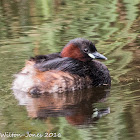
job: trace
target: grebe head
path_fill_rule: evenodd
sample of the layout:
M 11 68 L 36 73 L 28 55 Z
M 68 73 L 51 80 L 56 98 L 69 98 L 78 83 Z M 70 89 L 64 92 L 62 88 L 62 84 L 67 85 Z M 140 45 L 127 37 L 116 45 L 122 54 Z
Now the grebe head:
M 68 57 L 76 59 L 83 61 L 90 61 L 92 59 L 102 59 L 107 60 L 107 58 L 101 54 L 97 52 L 97 50 L 95 46 L 91 41 L 81 38 L 78 38 L 71 40 L 63 49 L 61 53 L 61 56 L 64 57 Z

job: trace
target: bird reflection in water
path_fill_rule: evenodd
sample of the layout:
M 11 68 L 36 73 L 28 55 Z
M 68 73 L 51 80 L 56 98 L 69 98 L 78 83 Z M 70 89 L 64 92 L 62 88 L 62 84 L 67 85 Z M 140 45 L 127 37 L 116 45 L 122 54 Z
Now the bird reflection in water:
M 15 98 L 19 101 L 19 105 L 25 105 L 28 113 L 28 116 L 32 118 L 45 119 L 47 120 L 48 117 L 65 117 L 65 118 L 69 124 L 74 125 L 87 125 L 92 123 L 100 118 L 105 115 L 110 113 L 110 109 L 109 107 L 102 109 L 97 109 L 94 105 L 95 103 L 104 102 L 107 96 L 110 92 L 109 88 L 102 87 L 99 88 L 95 88 L 78 91 L 74 92 L 64 93 L 58 93 L 41 95 L 33 96 L 27 93 L 15 90 L 14 89 L 13 93 L 15 96 Z

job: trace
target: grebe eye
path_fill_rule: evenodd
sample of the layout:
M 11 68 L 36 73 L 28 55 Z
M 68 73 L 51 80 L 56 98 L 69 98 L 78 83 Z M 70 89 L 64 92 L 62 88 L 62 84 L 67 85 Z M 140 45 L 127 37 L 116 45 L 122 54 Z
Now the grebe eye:
M 85 47 L 84 52 L 87 53 L 88 51 L 87 47 L 86 49 Z

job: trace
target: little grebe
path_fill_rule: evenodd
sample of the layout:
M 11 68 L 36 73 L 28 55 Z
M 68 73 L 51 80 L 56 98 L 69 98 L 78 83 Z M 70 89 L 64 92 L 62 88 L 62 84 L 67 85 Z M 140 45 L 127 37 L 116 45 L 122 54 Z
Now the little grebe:
M 47 55 L 42 55 L 36 56 L 27 61 L 25 66 L 20 73 L 17 74 L 13 84 L 13 89 L 21 90 L 25 92 L 29 92 L 29 93 L 34 95 L 36 94 L 49 93 L 60 92 L 73 91 L 79 89 L 87 88 L 95 86 L 110 86 L 111 84 L 111 80 L 108 69 L 105 65 L 98 61 L 92 60 L 95 59 L 102 59 L 107 60 L 107 58 L 101 54 L 97 52 L 97 50 L 92 42 L 88 40 L 81 38 L 77 38 L 72 40 L 62 49 L 61 53 L 55 53 Z

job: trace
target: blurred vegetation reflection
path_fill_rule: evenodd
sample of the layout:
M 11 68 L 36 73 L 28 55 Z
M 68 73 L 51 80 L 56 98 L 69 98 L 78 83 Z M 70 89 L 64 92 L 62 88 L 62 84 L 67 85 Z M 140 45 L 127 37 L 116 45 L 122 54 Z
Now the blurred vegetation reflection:
M 21 133 L 22 134 L 28 131 L 32 133 L 58 132 L 59 131 L 62 135 L 61 139 L 75 139 L 76 136 L 79 140 L 91 139 L 126 139 L 128 140 L 140 138 L 139 132 L 140 128 L 139 117 L 140 119 L 139 106 L 140 97 L 139 93 L 140 77 L 139 73 L 140 41 L 140 1 L 138 0 L 92 0 L 71 1 L 67 0 L 36 0 L 32 1 L 24 0 L 0 0 L 0 78 L 0 133 L 9 132 Z M 108 61 L 104 62 L 109 68 L 112 78 L 112 86 L 110 95 L 102 102 L 98 102 L 93 103 L 94 108 L 103 109 L 110 107 L 111 113 L 105 116 L 92 124 L 92 123 L 86 127 L 76 127 L 69 124 L 65 117 L 49 117 L 48 121 L 37 119 L 32 119 L 29 117 L 25 106 L 19 106 L 18 102 L 12 94 L 11 85 L 13 78 L 13 74 L 17 73 L 24 65 L 25 60 L 32 56 L 40 54 L 46 54 L 60 51 L 63 46 L 70 40 L 77 37 L 84 37 L 96 43 L 97 49 L 108 57 Z M 39 139 L 34 137 L 30 139 Z M 19 137 L 16 139 L 24 139 Z

